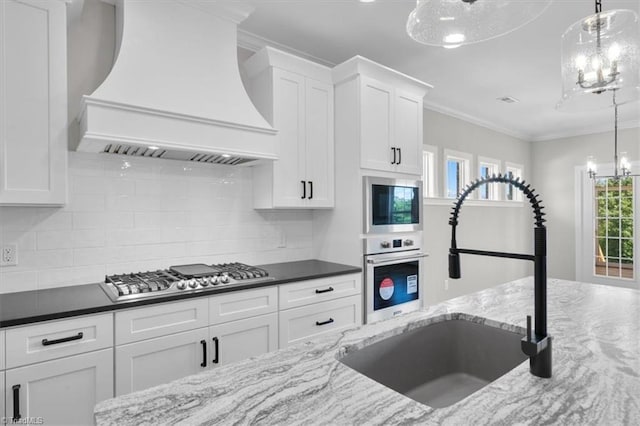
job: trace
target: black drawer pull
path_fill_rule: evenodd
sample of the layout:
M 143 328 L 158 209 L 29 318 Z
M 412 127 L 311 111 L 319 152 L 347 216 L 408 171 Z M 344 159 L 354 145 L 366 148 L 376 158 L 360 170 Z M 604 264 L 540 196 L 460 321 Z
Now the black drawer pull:
M 396 164 L 396 149 L 397 148 L 393 147 L 391 149 L 393 152 L 393 162 L 392 160 L 391 164 Z
M 58 339 L 50 340 L 46 339 L 42 339 L 42 345 L 45 346 L 57 344 L 76 340 L 79 340 L 83 338 L 83 332 L 78 332 L 78 334 L 73 336 Z
M 330 318 L 327 320 L 322 322 L 316 321 L 316 325 L 319 326 L 326 325 L 334 322 L 334 319 Z
M 313 183 L 312 181 L 308 181 L 309 187 L 309 195 L 308 199 L 311 200 L 313 197 Z
M 20 419 L 21 418 L 20 409 L 20 394 L 19 392 L 21 385 L 17 384 L 19 385 L 14 385 L 12 386 L 13 394 L 13 420 L 16 421 Z
M 330 288 L 320 290 L 316 289 L 315 292 L 316 294 L 320 294 L 334 291 L 334 288 L 332 287 L 328 287 Z
M 301 199 L 305 199 L 307 197 L 306 194 L 306 182 L 303 180 L 301 180 L 302 186 L 302 194 Z
M 398 155 L 398 159 L 397 163 L 398 165 L 401 164 L 402 160 L 401 152 L 401 148 L 397 148 Z
M 218 337 L 213 337 L 212 340 L 214 343 L 215 344 L 214 349 L 215 358 L 212 361 L 213 363 L 218 364 L 219 362 L 219 341 Z
M 206 340 L 201 340 L 200 342 L 202 346 L 203 352 L 203 360 L 201 364 L 199 365 L 202 367 L 206 367 L 207 365 L 207 350 L 206 346 L 207 344 Z

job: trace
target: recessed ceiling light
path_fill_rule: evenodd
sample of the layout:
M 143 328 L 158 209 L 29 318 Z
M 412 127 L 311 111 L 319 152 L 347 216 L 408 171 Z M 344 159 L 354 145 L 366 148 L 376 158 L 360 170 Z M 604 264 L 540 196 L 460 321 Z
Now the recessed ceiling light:
M 225 158 L 229 158 L 232 156 L 229 154 L 222 154 L 221 156 Z
M 375 1 L 376 0 L 358 0 L 362 3 L 371 3 Z
M 455 17 L 448 16 L 444 16 L 439 18 L 440 21 L 451 21 L 455 20 Z
M 453 49 L 457 48 L 461 46 L 461 44 L 453 44 L 449 45 L 444 45 L 443 47 L 446 49 Z
M 148 149 L 153 150 L 157 150 L 160 148 L 157 146 L 148 146 Z
M 516 103 L 520 101 L 516 98 L 509 96 L 503 96 L 505 97 L 500 97 L 496 99 L 498 100 L 507 103 Z

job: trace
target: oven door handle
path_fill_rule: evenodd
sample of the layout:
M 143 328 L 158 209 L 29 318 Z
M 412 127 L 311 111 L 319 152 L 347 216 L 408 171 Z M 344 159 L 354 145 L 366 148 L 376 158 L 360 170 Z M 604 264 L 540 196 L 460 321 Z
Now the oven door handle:
M 372 259 L 367 259 L 367 264 L 378 264 L 383 263 L 403 261 L 410 260 L 417 260 L 421 258 L 428 257 L 429 255 L 425 253 L 415 253 L 407 256 L 395 257 L 391 257 Z

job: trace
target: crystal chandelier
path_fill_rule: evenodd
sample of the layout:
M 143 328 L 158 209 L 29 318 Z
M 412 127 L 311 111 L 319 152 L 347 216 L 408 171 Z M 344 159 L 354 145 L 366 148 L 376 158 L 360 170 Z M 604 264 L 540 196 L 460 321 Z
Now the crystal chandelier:
M 416 0 L 416 7 L 409 16 L 406 27 L 408 35 L 416 41 L 428 45 L 452 48 L 488 40 L 506 34 L 519 28 L 530 22 L 544 12 L 553 0 L 528 1 L 524 0 Z

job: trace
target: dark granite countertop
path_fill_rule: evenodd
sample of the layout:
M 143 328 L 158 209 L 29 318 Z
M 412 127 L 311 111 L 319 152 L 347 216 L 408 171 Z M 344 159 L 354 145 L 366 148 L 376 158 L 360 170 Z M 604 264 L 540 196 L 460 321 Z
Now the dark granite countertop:
M 197 297 L 207 297 L 215 294 L 276 285 L 292 282 L 361 272 L 362 268 L 316 260 L 301 261 L 262 265 L 256 265 L 268 271 L 273 280 L 260 283 L 227 285 L 201 291 L 180 293 L 159 297 L 123 302 L 112 302 L 99 284 L 90 284 L 14 293 L 0 294 L 0 328 L 28 324 L 37 322 L 135 307 Z

